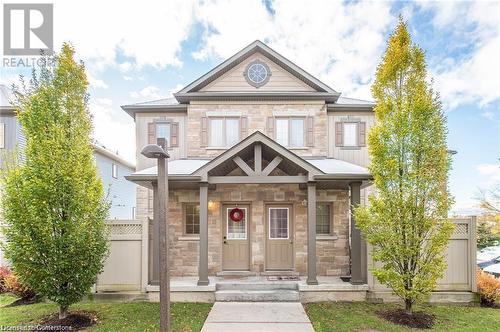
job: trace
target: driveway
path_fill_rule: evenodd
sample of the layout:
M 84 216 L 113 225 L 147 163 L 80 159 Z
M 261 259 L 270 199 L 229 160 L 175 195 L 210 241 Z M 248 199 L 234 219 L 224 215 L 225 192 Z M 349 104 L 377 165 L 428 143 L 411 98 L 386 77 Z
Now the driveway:
M 280 331 L 295 332 L 314 332 L 313 327 L 301 304 L 297 302 L 216 302 L 212 308 L 203 327 L 202 332 L 235 332 L 251 332 L 255 331 L 262 332 Z

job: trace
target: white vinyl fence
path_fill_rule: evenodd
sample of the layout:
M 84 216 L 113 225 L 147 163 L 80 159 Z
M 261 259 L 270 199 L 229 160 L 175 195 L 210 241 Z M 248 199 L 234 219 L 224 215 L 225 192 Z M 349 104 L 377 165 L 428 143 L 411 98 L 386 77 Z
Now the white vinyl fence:
M 145 287 L 147 283 L 147 262 L 148 258 L 147 247 L 147 235 L 148 227 L 142 225 L 141 221 L 135 220 L 111 220 L 107 222 L 109 229 L 110 242 L 109 246 L 110 250 L 104 266 L 104 270 L 98 278 L 96 286 L 96 291 L 145 291 Z

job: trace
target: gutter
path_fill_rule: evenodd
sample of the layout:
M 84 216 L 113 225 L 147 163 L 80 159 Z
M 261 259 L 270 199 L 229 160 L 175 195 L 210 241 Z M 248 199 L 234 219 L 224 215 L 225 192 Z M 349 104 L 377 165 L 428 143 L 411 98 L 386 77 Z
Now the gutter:
M 228 92 L 230 93 L 218 92 L 213 93 L 211 92 L 193 92 L 189 93 L 178 93 L 174 94 L 175 98 L 181 103 L 199 100 L 274 100 L 323 100 L 327 102 L 335 102 L 340 95 L 340 93 L 320 92 L 298 92 L 294 93 L 286 92 L 259 92 L 255 93 L 249 92 Z
M 317 180 L 371 180 L 374 178 L 369 174 L 358 174 L 354 173 L 352 174 L 346 173 L 344 174 L 324 174 L 314 175 L 314 179 Z
M 170 183 L 171 182 L 200 182 L 201 180 L 201 176 L 181 175 L 175 176 L 177 175 L 169 175 L 168 179 Z M 142 174 L 140 175 L 131 175 L 125 176 L 125 180 L 126 179 L 133 182 L 138 181 L 156 181 L 157 179 L 157 175 L 155 174 Z

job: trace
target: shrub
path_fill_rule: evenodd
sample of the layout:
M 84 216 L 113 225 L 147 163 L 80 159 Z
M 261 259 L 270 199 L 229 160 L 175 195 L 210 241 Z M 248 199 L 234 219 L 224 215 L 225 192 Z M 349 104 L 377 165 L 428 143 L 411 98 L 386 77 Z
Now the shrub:
M 3 293 L 7 291 L 5 284 L 5 278 L 11 274 L 10 270 L 6 267 L 2 267 L 4 266 L 0 267 L 0 294 Z
M 500 301 L 500 279 L 497 279 L 493 276 L 479 269 L 478 268 L 477 275 L 477 280 L 478 292 L 481 298 L 481 303 L 486 305 L 491 306 L 495 305 L 495 302 Z
M 31 299 L 35 297 L 36 293 L 28 286 L 22 283 L 18 280 L 17 276 L 12 273 L 10 273 L 5 277 L 4 282 L 6 290 L 6 291 L 11 293 L 23 299 Z

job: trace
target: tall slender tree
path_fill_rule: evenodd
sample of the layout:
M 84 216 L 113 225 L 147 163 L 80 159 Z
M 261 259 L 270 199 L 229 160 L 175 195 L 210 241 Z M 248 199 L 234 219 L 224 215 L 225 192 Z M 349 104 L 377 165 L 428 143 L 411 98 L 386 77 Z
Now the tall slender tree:
M 450 158 L 446 143 L 446 122 L 438 96 L 427 81 L 427 75 L 424 51 L 412 42 L 406 25 L 401 18 L 398 25 L 389 39 L 385 54 L 377 70 L 372 92 L 376 102 L 375 113 L 376 121 L 368 136 L 368 143 L 371 160 L 369 167 L 377 193 L 369 198 L 370 205 L 355 210 L 357 223 L 369 243 L 373 245 L 373 258 L 382 265 L 372 271 L 379 281 L 389 287 L 404 300 L 407 314 L 411 314 L 414 303 L 430 293 L 445 270 L 446 264 L 443 256 L 454 226 L 446 217 L 452 200 L 447 190 L 447 178 L 450 167 Z
M 17 115 L 22 126 L 26 140 L 25 161 L 16 167 L 9 167 L 3 177 L 4 193 L 2 197 L 2 207 L 6 225 L 6 254 L 19 278 L 40 294 L 59 304 L 60 308 L 59 318 L 66 318 L 69 305 L 80 300 L 90 289 L 102 267 L 107 250 L 107 245 L 104 222 L 109 209 L 93 157 L 90 134 L 93 126 L 87 104 L 87 80 L 83 63 L 74 62 L 74 48 L 64 43 L 61 53 L 53 59 L 48 59 L 38 72 L 34 72 L 28 88 L 23 82 L 24 89 L 18 95 Z

